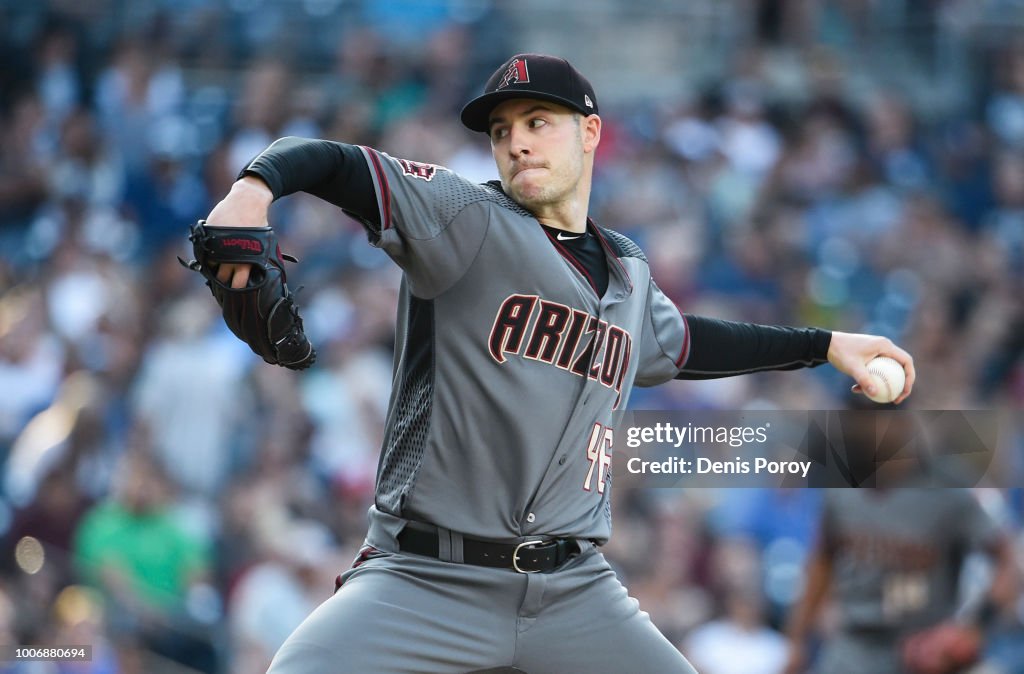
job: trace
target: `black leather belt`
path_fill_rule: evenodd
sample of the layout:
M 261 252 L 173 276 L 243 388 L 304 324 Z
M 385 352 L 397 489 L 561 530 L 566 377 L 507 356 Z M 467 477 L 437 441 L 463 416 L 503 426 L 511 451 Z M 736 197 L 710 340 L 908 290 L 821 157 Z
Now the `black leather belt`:
M 520 573 L 552 572 L 582 549 L 576 539 L 529 539 L 517 544 L 492 542 L 463 537 L 462 544 L 462 557 L 463 563 L 486 567 L 510 569 Z M 439 532 L 437 528 L 420 523 L 407 524 L 397 537 L 400 551 L 435 558 L 440 558 Z

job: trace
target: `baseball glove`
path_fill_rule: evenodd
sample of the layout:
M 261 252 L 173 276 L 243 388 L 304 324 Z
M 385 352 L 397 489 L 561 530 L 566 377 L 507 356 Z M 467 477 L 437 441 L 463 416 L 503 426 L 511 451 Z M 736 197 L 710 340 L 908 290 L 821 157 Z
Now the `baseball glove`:
M 951 674 L 963 671 L 978 661 L 981 654 L 982 641 L 980 633 L 977 628 L 946 622 L 910 635 L 903 642 L 902 655 L 905 668 L 912 674 Z
M 303 323 L 286 280 L 283 261 L 298 262 L 295 258 L 281 253 L 275 234 L 270 227 L 221 227 L 208 225 L 201 220 L 191 226 L 189 238 L 193 245 L 195 259 L 190 262 L 178 259 L 184 266 L 201 274 L 221 308 L 224 320 L 233 333 L 268 363 L 299 370 L 307 368 L 315 361 L 316 355 L 303 330 Z M 246 288 L 234 289 L 220 282 L 216 276 L 218 266 L 223 263 L 239 263 L 252 265 Z

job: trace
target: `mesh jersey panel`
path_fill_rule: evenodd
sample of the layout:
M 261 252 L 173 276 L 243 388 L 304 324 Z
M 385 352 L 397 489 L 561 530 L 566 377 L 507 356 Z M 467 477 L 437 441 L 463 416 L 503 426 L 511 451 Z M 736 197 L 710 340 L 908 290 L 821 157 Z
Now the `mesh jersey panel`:
M 402 389 L 396 400 L 396 418 L 387 439 L 381 461 L 381 469 L 377 493 L 377 506 L 383 510 L 397 515 L 401 514 L 406 496 L 413 486 L 422 461 L 428 433 L 433 400 L 433 378 L 431 373 L 425 372 L 415 377 L 407 377 L 402 382 Z
M 503 193 L 497 181 L 481 184 L 471 183 L 446 170 L 438 170 L 432 179 L 429 210 L 437 226 L 442 230 L 452 223 L 467 206 L 483 201 L 493 203 L 524 217 L 533 218 L 532 214 Z
M 405 323 L 406 334 L 401 362 L 401 375 L 397 383 L 398 391 L 388 418 L 388 425 L 381 457 L 377 489 L 377 506 L 387 512 L 400 515 L 407 494 L 414 484 L 422 461 L 428 435 L 434 395 L 434 326 L 432 302 L 409 296 L 408 319 Z
M 631 257 L 639 259 L 646 263 L 648 262 L 647 258 L 639 246 L 626 236 L 615 231 L 604 227 L 600 227 L 601 232 L 606 236 L 608 240 L 617 251 L 619 257 Z
M 505 194 L 501 188 L 499 181 L 490 181 L 482 186 L 486 188 L 490 195 L 489 200 L 521 216 L 534 219 L 534 215 Z
M 407 496 L 413 488 L 422 462 L 430 428 L 434 391 L 434 331 L 432 302 L 409 295 L 409 314 L 401 363 L 401 372 L 394 407 L 390 412 L 379 468 L 376 503 L 381 510 L 401 516 Z M 442 190 L 436 204 L 445 227 L 469 204 L 487 201 L 525 217 L 534 217 L 493 185 L 477 185 L 466 183 L 445 172 L 439 172 L 435 179 Z
M 438 171 L 434 179 L 437 191 L 435 205 L 438 222 L 443 226 L 450 224 L 464 208 L 473 203 L 493 200 L 493 191 L 483 186 L 464 181 L 448 171 Z

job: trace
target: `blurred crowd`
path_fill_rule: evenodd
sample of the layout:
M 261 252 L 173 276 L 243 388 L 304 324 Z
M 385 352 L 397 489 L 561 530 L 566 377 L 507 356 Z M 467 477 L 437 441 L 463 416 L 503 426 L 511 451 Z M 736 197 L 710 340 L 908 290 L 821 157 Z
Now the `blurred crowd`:
M 480 182 L 496 177 L 486 139 L 461 129 L 456 111 L 497 64 L 520 47 L 509 7 L 499 2 L 327 0 L 129 2 L 0 2 L 0 532 L 0 644 L 92 643 L 94 660 L 59 672 L 261 672 L 291 629 L 332 591 L 333 577 L 350 562 L 363 537 L 389 392 L 399 270 L 366 242 L 361 226 L 312 196 L 296 195 L 274 205 L 271 216 L 285 251 L 297 256 L 302 311 L 321 358 L 306 374 L 265 366 L 225 329 L 207 289 L 175 259 L 187 255 L 186 225 L 207 214 L 245 164 L 275 138 L 295 134 L 370 145 L 400 157 L 441 164 Z M 778 27 L 771 9 L 786 2 L 744 3 L 737 17 L 756 27 L 736 47 L 725 73 L 671 97 L 631 102 L 607 98 L 591 215 L 644 247 L 661 288 L 686 311 L 724 318 L 878 333 L 891 337 L 914 354 L 919 380 L 910 404 L 917 409 L 995 408 L 1008 411 L 1001 439 L 1009 457 L 1023 457 L 1024 329 L 1024 41 L 1004 40 L 986 48 L 971 104 L 938 115 L 849 55 Z M 628 490 L 616 492 L 616 534 L 606 549 L 633 594 L 668 636 L 712 674 L 739 671 L 714 659 L 722 636 L 705 628 L 730 624 L 729 641 L 775 673 L 786 612 L 800 592 L 801 565 L 814 536 L 822 495 L 812 490 Z M 637 389 L 630 406 L 639 409 L 842 408 L 850 383 L 827 368 Z M 1015 490 L 980 489 L 979 495 L 1020 545 L 1024 502 Z M 1024 671 L 1018 612 L 1010 611 L 990 657 L 1004 671 Z M 834 2 L 830 14 L 803 18 L 856 29 L 855 2 Z M 0 661 L 0 672 L 30 670 Z

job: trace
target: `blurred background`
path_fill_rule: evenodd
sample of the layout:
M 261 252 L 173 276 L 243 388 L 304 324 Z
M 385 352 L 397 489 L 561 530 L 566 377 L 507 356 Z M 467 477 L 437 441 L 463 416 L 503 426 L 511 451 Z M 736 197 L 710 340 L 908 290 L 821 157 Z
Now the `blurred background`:
M 615 0 L 192 0 L 0 0 L 0 644 L 93 644 L 92 663 L 55 666 L 0 663 L 0 671 L 261 673 L 284 638 L 331 589 L 362 541 L 388 396 L 399 272 L 339 210 L 304 194 L 283 199 L 271 211 L 285 250 L 297 256 L 306 328 L 322 354 L 315 368 L 301 375 L 264 365 L 225 329 L 206 287 L 178 264 L 189 222 L 206 215 L 248 161 L 277 137 L 296 134 L 370 145 L 400 157 L 441 164 L 480 182 L 496 177 L 486 138 L 463 130 L 456 113 L 501 62 L 514 52 L 543 51 L 567 57 L 594 82 L 605 121 L 590 213 L 597 222 L 628 234 L 645 249 L 659 284 L 685 311 L 725 318 L 886 334 L 914 354 L 919 380 L 909 404 L 918 409 L 999 409 L 1006 470 L 1024 474 L 1024 37 L 1024 2 L 1015 0 Z M 606 552 L 654 622 L 708 674 L 781 671 L 785 648 L 780 631 L 802 587 L 804 559 L 815 536 L 823 494 L 813 490 L 627 490 L 616 492 L 616 533 Z M 633 393 L 633 409 L 841 409 L 850 383 L 825 369 L 673 384 Z M 1024 672 L 1022 606 L 1005 610 L 987 650 L 988 672 Z M 1018 490 L 978 487 L 975 494 L 1020 548 L 1024 502 Z M 733 625 L 722 658 L 722 625 Z

